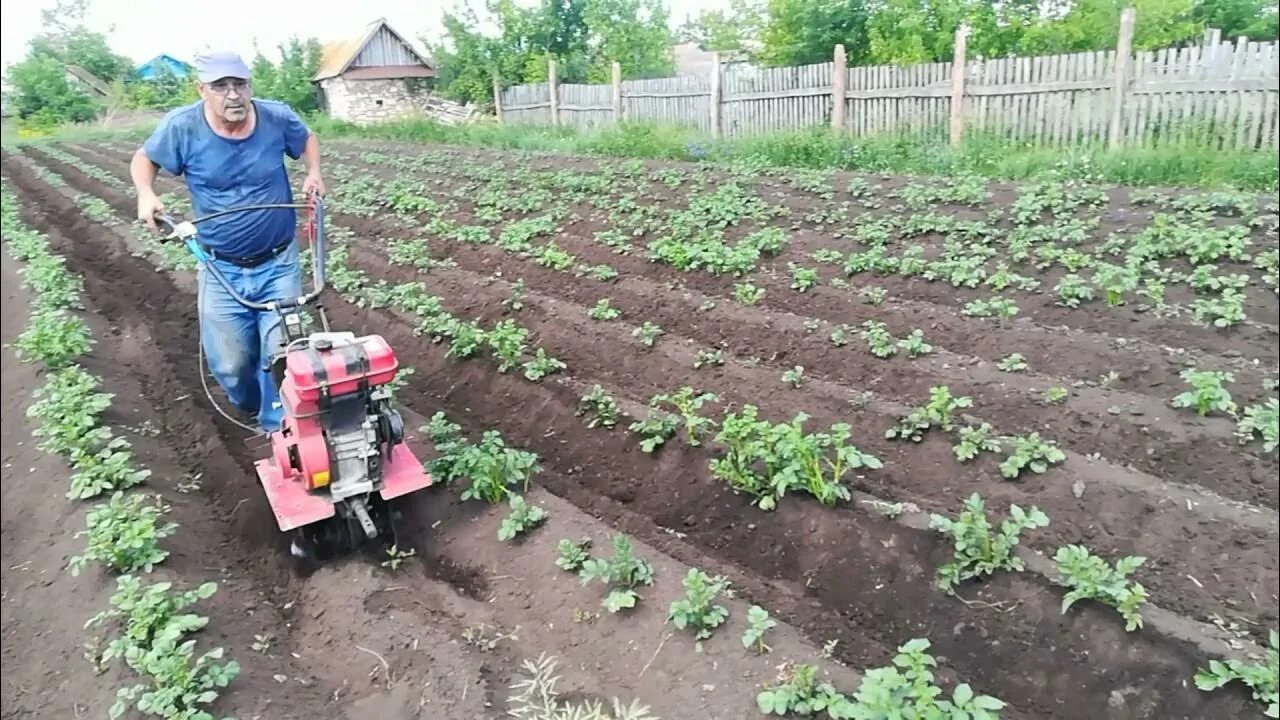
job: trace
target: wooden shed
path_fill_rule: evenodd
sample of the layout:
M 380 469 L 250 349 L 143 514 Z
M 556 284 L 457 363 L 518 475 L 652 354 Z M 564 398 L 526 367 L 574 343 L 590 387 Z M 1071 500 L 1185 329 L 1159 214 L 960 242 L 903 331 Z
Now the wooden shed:
M 389 120 L 422 113 L 428 106 L 435 75 L 434 68 L 421 54 L 382 18 L 365 27 L 359 35 L 325 45 L 319 69 L 313 79 L 319 86 L 321 107 L 332 117 L 361 124 Z

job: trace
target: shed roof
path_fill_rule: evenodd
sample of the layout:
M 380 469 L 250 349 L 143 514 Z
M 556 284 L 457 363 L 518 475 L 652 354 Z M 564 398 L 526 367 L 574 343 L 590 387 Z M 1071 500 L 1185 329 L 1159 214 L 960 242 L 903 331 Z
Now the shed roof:
M 110 85 L 81 66 L 73 64 L 65 64 L 65 71 L 70 74 L 92 90 L 100 95 L 105 96 L 110 93 Z
M 326 44 L 323 48 L 320 64 L 313 81 L 319 81 L 345 74 L 379 31 L 384 31 L 401 44 L 409 57 L 417 62 L 411 65 L 379 65 L 383 70 L 381 77 L 419 77 L 430 76 L 434 74 L 431 64 L 408 42 L 388 24 L 383 17 L 365 26 L 359 34 Z M 395 69 L 400 68 L 399 75 Z M 428 70 L 424 75 L 423 69 Z

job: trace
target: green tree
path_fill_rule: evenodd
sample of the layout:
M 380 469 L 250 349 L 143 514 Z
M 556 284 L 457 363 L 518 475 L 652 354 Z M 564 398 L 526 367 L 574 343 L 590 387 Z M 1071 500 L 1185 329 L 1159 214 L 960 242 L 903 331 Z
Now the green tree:
M 674 38 L 669 28 L 667 11 L 661 0 L 586 0 L 584 16 L 589 32 L 588 44 L 591 48 L 591 58 L 587 78 L 588 82 L 607 82 L 611 76 L 611 64 L 616 61 L 620 64 L 623 75 L 630 78 L 658 77 L 672 74 L 674 70 L 671 48 Z
M 41 11 L 41 29 L 30 41 L 29 56 L 52 56 L 65 63 L 78 65 L 108 83 L 117 79 L 126 79 L 132 75 L 133 67 L 129 59 L 111 50 L 104 34 L 89 30 L 85 23 L 89 0 L 58 0 L 53 7 Z
M 310 113 L 319 110 L 317 94 L 312 80 L 318 70 L 322 54 L 322 45 L 314 38 L 303 40 L 293 37 L 277 47 L 281 59 L 277 65 L 258 50 L 250 66 L 255 95 L 279 101 L 287 104 L 299 113 Z
M 1242 35 L 1256 41 L 1276 40 L 1280 32 L 1278 25 L 1279 12 L 1276 3 L 1271 0 L 1201 0 L 1196 6 L 1192 14 L 1193 19 L 1203 27 L 1221 29 L 1224 38 L 1232 38 Z
M 704 10 L 684 23 L 678 32 L 681 40 L 695 43 L 705 51 L 739 51 L 747 49 L 759 40 L 765 24 L 765 8 L 756 0 L 731 0 L 728 11 L 718 9 Z
M 1203 33 L 1203 26 L 1192 19 L 1196 0 L 1077 0 L 1064 10 L 1059 8 L 1055 15 L 1027 29 L 1017 47 L 1020 52 L 1028 55 L 1082 51 L 1114 48 L 1117 40 L 1120 15 L 1124 7 L 1133 6 L 1136 12 L 1134 46 L 1136 50 L 1158 49 L 1190 40 Z
M 667 74 L 674 69 L 669 50 L 673 40 L 662 0 L 544 0 L 536 6 L 523 7 L 510 0 L 489 0 L 482 17 L 473 4 L 443 14 L 444 35 L 438 43 L 426 42 L 437 64 L 437 83 L 444 94 L 452 98 L 484 103 L 491 100 L 492 79 L 496 71 L 505 85 L 539 82 L 546 79 L 548 59 L 556 59 L 560 82 L 608 81 L 612 61 L 619 62 L 628 78 Z M 496 33 L 483 31 L 485 27 L 496 27 Z
M 30 126 L 47 128 L 69 122 L 83 122 L 95 118 L 100 107 L 81 89 L 67 80 L 64 63 L 51 55 L 33 55 L 10 67 L 9 80 L 15 90 L 13 96 L 16 115 Z
M 835 44 L 844 43 L 849 64 L 863 64 L 868 58 L 868 44 L 867 25 L 869 13 L 865 0 L 768 0 L 768 16 L 762 37 L 763 47 L 759 59 L 769 66 L 784 66 L 818 63 L 831 60 Z
M 1000 3 L 993 3 L 983 0 L 939 0 L 935 2 L 920 0 L 887 0 L 877 7 L 868 23 L 868 33 L 871 47 L 870 60 L 876 63 L 923 63 L 950 60 L 953 54 L 955 33 L 962 24 L 970 26 L 969 48 L 972 55 L 988 57 L 1007 55 L 1018 47 L 1023 35 L 1037 20 L 1040 7 L 1038 0 L 1010 0 Z

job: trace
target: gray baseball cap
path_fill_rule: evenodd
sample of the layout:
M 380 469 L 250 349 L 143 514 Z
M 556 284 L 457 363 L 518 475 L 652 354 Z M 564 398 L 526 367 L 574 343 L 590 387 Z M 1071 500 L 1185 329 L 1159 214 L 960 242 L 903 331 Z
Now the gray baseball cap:
M 223 78 L 234 78 L 247 80 L 251 78 L 251 72 L 249 68 L 238 54 L 230 51 L 215 51 L 203 55 L 197 58 L 196 67 L 196 73 L 199 80 L 205 83 L 210 83 Z

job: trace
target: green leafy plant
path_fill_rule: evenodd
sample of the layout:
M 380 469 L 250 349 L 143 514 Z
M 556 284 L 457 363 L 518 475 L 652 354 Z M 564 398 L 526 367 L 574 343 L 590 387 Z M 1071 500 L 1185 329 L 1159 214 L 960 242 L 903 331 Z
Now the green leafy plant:
M 884 287 L 872 286 L 868 286 L 859 291 L 859 296 L 863 302 L 870 305 L 877 306 L 883 303 L 887 296 L 887 292 Z
M 557 557 L 555 564 L 563 570 L 577 573 L 590 557 L 589 552 L 591 541 L 588 537 L 576 541 L 565 538 L 560 540 L 557 546 Z
M 841 324 L 832 330 L 829 336 L 829 341 L 837 347 L 842 347 L 848 344 L 850 335 L 852 328 L 845 324 Z
M 518 326 L 514 320 L 507 319 L 498 323 L 483 336 L 495 356 L 499 361 L 498 371 L 505 374 L 509 369 L 519 366 L 529 331 L 525 328 Z
M 508 498 L 510 513 L 502 520 L 498 532 L 498 539 L 505 542 L 525 533 L 543 523 L 548 516 L 547 510 L 539 506 L 530 506 L 521 494 L 511 493 Z
M 73 499 L 89 499 L 107 492 L 127 489 L 143 483 L 151 474 L 151 470 L 135 468 L 132 448 L 126 438 L 112 437 L 108 428 L 98 428 L 97 437 L 86 436 L 87 444 L 69 449 L 69 458 L 74 469 L 67 497 Z
M 694 364 L 694 369 L 698 369 L 704 366 L 717 365 L 724 365 L 723 352 L 718 350 L 702 350 L 697 353 Z
M 512 486 L 522 486 L 526 489 L 533 475 L 539 471 L 537 456 L 533 453 L 508 447 L 499 432 L 492 430 L 485 431 L 478 443 L 470 443 L 462 435 L 460 426 L 448 420 L 443 412 L 438 411 L 420 431 L 430 438 L 437 455 L 427 462 L 427 470 L 435 477 L 446 483 L 457 479 L 470 478 L 472 482 L 461 495 L 462 500 L 478 499 L 493 504 L 499 502 L 508 495 Z
M 720 576 L 712 577 L 695 568 L 690 568 L 682 582 L 686 595 L 672 602 L 670 606 L 667 621 L 673 623 L 679 630 L 690 629 L 695 632 L 695 638 L 700 641 L 711 637 L 714 629 L 723 623 L 729 614 L 728 610 L 720 605 L 713 604 L 717 596 L 729 589 L 730 585 L 728 580 Z
M 777 622 L 771 617 L 767 610 L 757 605 L 752 605 L 748 610 L 747 616 L 748 626 L 744 631 L 741 639 L 743 647 L 747 649 L 752 649 L 758 654 L 764 654 L 771 650 L 770 646 L 765 643 L 764 639 L 767 632 L 777 626 Z
M 380 565 L 394 572 L 406 561 L 416 555 L 416 549 L 412 548 L 405 549 L 398 546 L 398 544 L 394 544 L 386 549 L 387 559 L 382 561 Z
M 657 338 L 664 333 L 659 326 L 649 321 L 645 321 L 642 325 L 636 328 L 632 332 L 632 336 L 638 338 L 647 347 L 652 347 L 655 343 Z
M 911 333 L 906 337 L 897 341 L 898 347 L 906 351 L 909 356 L 915 358 L 929 353 L 933 350 L 932 346 L 926 343 L 924 339 L 923 332 L 919 329 L 913 329 Z
M 985 501 L 975 492 L 965 503 L 965 508 L 955 520 L 938 514 L 930 514 L 930 527 L 951 537 L 954 544 L 954 561 L 938 568 L 938 587 L 947 594 L 954 594 L 955 586 L 967 580 L 991 574 L 998 570 L 1023 571 L 1023 562 L 1013 554 L 1023 530 L 1048 526 L 1049 518 L 1034 505 L 1029 512 L 1015 504 L 1010 506 L 1010 517 L 1002 521 L 999 530 L 994 532 L 986 514 Z
M 50 368 L 57 369 L 67 367 L 77 358 L 90 352 L 95 342 L 83 320 L 64 309 L 40 310 L 33 314 L 26 328 L 12 344 L 19 359 L 37 361 Z
M 1126 631 L 1132 631 L 1142 627 L 1141 607 L 1147 600 L 1146 591 L 1140 583 L 1128 582 L 1127 578 L 1145 561 L 1145 557 L 1131 556 L 1120 558 L 1112 568 L 1104 559 L 1092 554 L 1087 547 L 1079 545 L 1067 545 L 1059 548 L 1055 555 L 1060 576 L 1058 583 L 1071 589 L 1064 598 L 1061 611 L 1064 615 L 1072 605 L 1080 600 L 1091 599 L 1101 602 L 1117 609 L 1126 621 Z
M 758 409 L 752 405 L 744 405 L 741 412 L 726 413 L 716 440 L 727 452 L 711 461 L 712 475 L 726 481 L 735 489 L 753 495 L 754 505 L 767 511 L 775 509 L 778 501 L 790 490 L 803 490 L 824 504 L 831 505 L 851 497 L 849 489 L 843 485 L 844 476 L 851 470 L 881 468 L 883 463 L 877 458 L 848 443 L 851 427 L 845 423 L 833 424 L 826 433 L 805 433 L 803 426 L 809 417 L 803 413 L 797 414 L 790 423 L 773 424 L 758 418 Z
M 1038 475 L 1044 473 L 1050 466 L 1062 463 L 1066 458 L 1065 452 L 1058 448 L 1055 443 L 1041 439 L 1038 432 L 1033 432 L 1025 436 L 1011 438 L 1014 444 L 1013 453 L 1000 464 L 1000 473 L 1007 479 L 1015 479 L 1027 469 Z
M 880 358 L 888 358 L 896 354 L 897 348 L 894 339 L 887 329 L 884 322 L 868 320 L 863 322 L 861 336 L 868 346 L 873 355 Z
M 607 298 L 602 298 L 586 313 L 593 319 L 604 321 L 615 320 L 621 316 L 621 312 L 616 308 L 611 305 L 611 301 Z
M 997 296 L 986 299 L 976 299 L 966 304 L 961 311 L 963 315 L 978 317 L 1014 317 L 1020 311 L 1012 299 Z
M 1180 372 L 1180 377 L 1188 384 L 1192 386 L 1192 390 L 1177 395 L 1172 401 L 1172 406 L 1176 408 L 1194 407 L 1200 416 L 1206 416 L 1211 412 L 1221 412 L 1234 416 L 1238 408 L 1228 391 L 1221 386 L 1223 382 L 1234 382 L 1234 374 L 1228 371 L 1203 371 L 1187 369 Z
M 587 424 L 590 429 L 599 426 L 611 428 L 615 426 L 620 413 L 619 407 L 616 401 L 604 391 L 602 386 L 595 384 L 590 391 L 581 397 L 575 411 L 575 416 L 590 415 Z
M 718 396 L 713 393 L 696 393 L 692 387 L 684 386 L 674 393 L 657 395 L 650 399 L 650 407 L 657 408 L 669 405 L 674 408 L 685 431 L 685 437 L 688 444 L 697 448 L 701 443 L 700 436 L 714 428 L 715 420 L 698 414 L 707 402 L 718 402 Z
M 1028 369 L 1028 365 L 1025 360 L 1024 356 L 1019 353 L 1013 353 L 1000 360 L 997 364 L 998 369 L 1005 372 L 1015 373 L 1024 371 Z
M 651 410 L 645 418 L 631 423 L 628 428 L 632 432 L 641 436 L 641 450 L 646 453 L 652 453 L 674 435 L 682 426 L 680 418 L 665 412 Z
M 903 439 L 920 442 L 925 431 L 934 426 L 949 432 L 953 427 L 953 416 L 956 410 L 972 407 L 972 399 L 967 396 L 956 397 L 952 395 L 948 386 L 933 386 L 930 391 L 930 400 L 925 406 L 913 409 L 885 433 L 887 439 Z
M 194 632 L 206 626 L 208 618 L 182 610 L 213 595 L 217 588 L 216 583 L 206 582 L 195 588 L 175 593 L 171 582 L 157 582 L 144 585 L 141 579 L 133 575 L 123 575 L 117 578 L 117 589 L 110 599 L 110 607 L 91 618 L 83 627 L 100 627 L 123 619 L 123 625 L 118 635 L 109 641 L 99 660 L 105 664 L 117 658 L 125 658 L 131 650 L 147 650 L 164 636 Z
M 963 463 L 973 459 L 983 452 L 1000 453 L 1002 447 L 993 427 L 989 424 L 984 422 L 979 427 L 969 426 L 958 429 L 959 441 L 952 449 L 957 459 Z
M 749 306 L 756 305 L 765 295 L 765 290 L 747 281 L 735 283 L 733 291 L 734 300 L 740 304 Z
M 798 266 L 793 263 L 788 263 L 788 268 L 791 274 L 792 279 L 791 288 L 803 292 L 817 285 L 819 280 L 817 270 L 815 269 Z
M 75 576 L 91 561 L 101 562 L 114 571 L 121 573 L 132 573 L 141 570 L 149 572 L 170 554 L 159 546 L 159 541 L 172 535 L 178 527 L 176 523 L 159 524 L 159 518 L 168 511 L 155 497 L 156 504 L 144 505 L 148 498 L 143 493 L 127 496 L 117 490 L 108 502 L 96 505 L 87 513 L 87 529 L 77 533 L 77 537 L 88 535 L 88 546 L 85 553 L 71 558 L 68 567 Z
M 781 665 L 775 682 L 767 685 L 757 694 L 757 707 L 762 713 L 781 716 L 794 713 L 798 715 L 807 716 L 825 712 L 832 718 L 852 718 L 852 703 L 830 683 L 817 681 L 817 671 L 816 666 L 787 662 Z
M 167 638 L 145 651 L 134 651 L 126 658 L 130 666 L 142 673 L 151 682 L 120 689 L 109 713 L 111 720 L 119 719 L 130 708 L 165 718 L 207 719 L 212 716 L 199 708 L 217 699 L 217 688 L 225 688 L 240 672 L 240 665 L 234 660 L 223 663 L 218 662 L 224 655 L 223 648 L 215 648 L 195 658 L 195 640 L 188 640 L 179 644 L 176 638 Z
M 584 585 L 597 580 L 602 582 L 608 587 L 608 593 L 602 604 L 613 614 L 625 609 L 635 607 L 640 597 L 636 591 L 637 587 L 653 585 L 653 572 L 651 566 L 644 560 L 635 556 L 630 537 L 620 533 L 613 536 L 613 555 L 608 559 L 591 558 L 582 563 L 579 574 Z
M 849 718 L 853 720 L 901 718 L 964 720 L 997 720 L 1006 703 L 994 697 L 976 694 L 968 683 L 957 684 L 949 700 L 935 683 L 932 669 L 938 662 L 926 651 L 931 647 L 928 639 L 916 638 L 900 646 L 891 666 L 871 669 L 864 674 L 861 684 L 846 705 L 837 705 L 837 712 L 827 711 L 832 718 Z
M 543 348 L 537 348 L 534 357 L 524 362 L 523 367 L 525 379 L 536 382 L 555 372 L 566 369 L 566 364 L 558 359 L 548 356 Z
M 1246 407 L 1237 426 L 1236 434 L 1242 444 L 1252 441 L 1256 435 L 1261 435 L 1264 445 L 1264 452 L 1274 453 L 1280 445 L 1280 400 L 1272 398 L 1261 404 Z
M 782 374 L 782 382 L 790 385 L 794 388 L 799 388 L 803 382 L 804 370 L 802 366 L 797 365 Z
M 1194 680 L 1197 688 L 1203 691 L 1213 691 L 1233 681 L 1238 681 L 1251 688 L 1253 698 L 1265 705 L 1264 715 L 1270 718 L 1280 718 L 1280 693 L 1277 688 L 1280 676 L 1280 634 L 1273 630 L 1269 633 L 1269 643 L 1266 653 L 1266 663 L 1244 661 L 1235 659 L 1210 661 L 1209 667 L 1196 673 Z
M 1056 386 L 1046 389 L 1043 395 L 1043 401 L 1047 404 L 1057 404 L 1062 402 L 1068 398 L 1070 394 L 1066 387 Z

